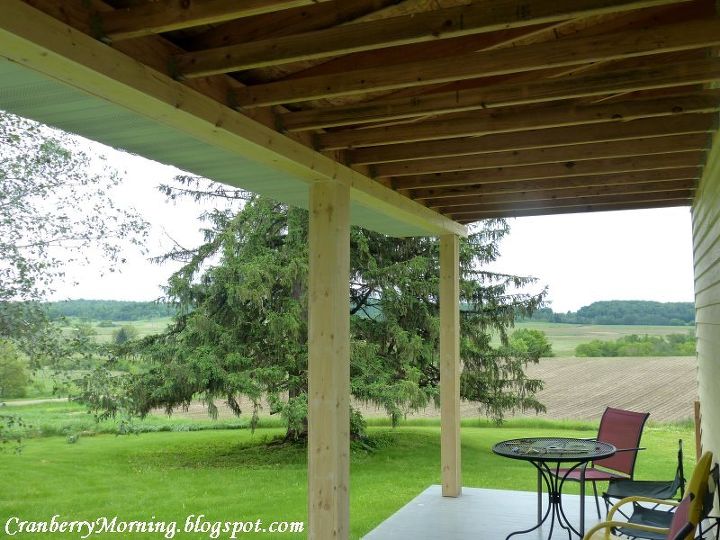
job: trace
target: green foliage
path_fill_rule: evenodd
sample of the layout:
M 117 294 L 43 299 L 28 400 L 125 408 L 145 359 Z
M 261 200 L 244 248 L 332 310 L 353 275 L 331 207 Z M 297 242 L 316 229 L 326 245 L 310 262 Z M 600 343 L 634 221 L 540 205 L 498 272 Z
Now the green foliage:
M 560 323 L 606 325 L 646 325 L 669 326 L 692 326 L 695 321 L 695 305 L 691 302 L 622 301 L 614 300 L 594 302 L 590 305 L 580 308 L 577 312 L 559 313 L 554 313 L 551 308 L 542 308 L 532 315 L 532 320 Z
M 550 357 L 554 356 L 551 345 L 544 331 L 532 329 L 523 328 L 514 331 L 511 336 L 511 342 L 517 350 L 525 350 L 533 357 L 539 358 L 544 357 Z
M 139 333 L 136 327 L 128 325 L 124 325 L 118 329 L 113 331 L 112 336 L 112 342 L 117 345 L 123 345 L 137 338 Z
M 56 325 L 51 325 L 47 311 L 40 302 L 53 291 L 56 281 L 65 278 L 65 264 L 88 262 L 88 253 L 103 253 L 107 263 L 105 270 L 114 271 L 124 260 L 122 254 L 129 245 L 141 248 L 147 233 L 147 224 L 133 211 L 118 208 L 114 203 L 112 190 L 121 180 L 120 175 L 106 164 L 103 156 L 82 151 L 75 138 L 37 123 L 0 111 L 0 236 L 0 339 L 11 339 L 27 357 L 32 368 L 55 365 L 67 356 L 69 341 L 64 339 Z
M 0 339 L 0 398 L 18 398 L 26 396 L 26 388 L 29 383 L 29 376 L 27 370 L 27 363 L 26 359 L 22 353 L 14 343 L 8 340 Z
M 307 398 L 308 213 L 267 199 L 233 193 L 219 187 L 199 194 L 216 197 L 219 188 L 227 199 L 248 198 L 242 209 L 215 210 L 207 215 L 206 243 L 194 250 L 178 249 L 166 257 L 186 263 L 171 277 L 165 293 L 180 309 L 173 326 L 166 333 L 146 338 L 126 352 L 137 361 L 137 373 L 115 382 L 103 375 L 86 377 L 84 397 L 96 413 L 103 415 L 125 411 L 142 416 L 158 406 L 171 411 L 200 397 L 214 414 L 216 399 L 223 399 L 234 413 L 242 414 L 235 396 L 245 395 L 252 403 L 250 414 L 257 421 L 262 398 L 267 399 L 270 414 L 283 418 L 288 427 L 287 438 L 303 438 L 306 432 Z M 356 399 L 381 406 L 396 423 L 407 413 L 438 400 L 438 305 L 439 257 L 437 241 L 427 238 L 396 239 L 354 227 L 351 233 L 351 281 L 348 288 L 351 307 L 351 393 Z M 480 403 L 485 413 L 498 420 L 508 408 L 543 410 L 535 395 L 542 383 L 523 374 L 527 362 L 537 361 L 537 352 L 508 340 L 507 329 L 518 315 L 528 315 L 540 305 L 545 292 L 534 295 L 513 292 L 533 283 L 532 279 L 485 272 L 482 267 L 497 258 L 497 243 L 509 230 L 503 220 L 487 220 L 461 244 L 461 351 L 464 369 L 461 382 L 462 398 Z M 360 437 L 363 426 L 357 413 L 353 413 L 353 434 Z M 501 347 L 491 347 L 491 333 L 501 335 Z M 185 178 L 183 192 L 198 180 Z
M 588 343 L 577 345 L 575 353 L 577 357 L 602 357 L 635 356 L 645 357 L 656 356 L 694 356 L 696 349 L 696 339 L 691 333 L 686 334 L 672 334 L 664 336 L 636 335 L 625 336 L 615 341 L 594 340 Z
M 112 326 L 112 321 L 134 321 L 168 317 L 176 314 L 174 306 L 161 302 L 146 302 L 103 300 L 86 300 L 80 299 L 45 303 L 50 319 L 67 318 L 101 321 L 98 326 Z

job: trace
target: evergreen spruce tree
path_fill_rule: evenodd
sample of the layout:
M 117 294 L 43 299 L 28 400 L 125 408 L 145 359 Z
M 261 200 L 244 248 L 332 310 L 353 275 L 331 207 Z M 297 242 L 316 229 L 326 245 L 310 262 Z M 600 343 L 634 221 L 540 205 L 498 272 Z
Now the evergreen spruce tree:
M 182 260 L 185 265 L 172 276 L 167 287 L 168 298 L 179 305 L 179 313 L 169 331 L 145 339 L 132 351 L 143 370 L 110 388 L 106 374 L 86 379 L 85 398 L 95 410 L 111 415 L 126 406 L 140 416 L 159 406 L 171 411 L 201 397 L 214 413 L 216 400 L 224 400 L 235 413 L 242 414 L 237 398 L 242 395 L 251 401 L 253 418 L 257 419 L 263 398 L 269 403 L 269 413 L 281 415 L 287 422 L 287 438 L 303 439 L 307 424 L 307 345 L 308 212 L 217 185 L 203 189 L 200 179 L 181 177 L 179 186 L 163 186 L 168 195 L 244 202 L 206 215 L 205 243 L 194 250 L 179 246 L 160 260 Z M 351 393 L 357 401 L 379 405 L 395 421 L 438 400 L 439 254 L 436 238 L 394 238 L 355 227 L 351 231 L 351 280 L 347 287 L 351 302 Z M 462 398 L 478 403 L 483 413 L 499 420 L 508 409 L 543 410 L 535 395 L 542 383 L 524 375 L 526 363 L 539 360 L 526 349 L 514 349 L 506 333 L 517 316 L 528 316 L 541 304 L 545 291 L 533 295 L 519 292 L 535 280 L 487 272 L 483 268 L 498 257 L 498 242 L 509 232 L 505 220 L 482 221 L 461 244 L 461 315 Z M 360 414 L 353 410 L 353 433 L 359 434 L 363 424 Z

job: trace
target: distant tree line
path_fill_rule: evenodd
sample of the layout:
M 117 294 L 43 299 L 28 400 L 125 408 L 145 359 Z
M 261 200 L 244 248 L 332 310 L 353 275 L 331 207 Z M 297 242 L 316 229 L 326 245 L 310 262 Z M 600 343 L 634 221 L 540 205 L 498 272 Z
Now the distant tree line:
M 672 334 L 664 336 L 634 335 L 625 336 L 614 341 L 595 340 L 577 346 L 575 352 L 577 357 L 607 357 L 638 356 L 642 357 L 665 356 L 694 356 L 696 349 L 696 339 L 691 333 L 686 334 Z
M 150 301 L 143 302 L 104 300 L 70 300 L 46 303 L 49 316 L 52 320 L 64 317 L 100 321 L 132 321 L 168 317 L 176 315 L 176 308 L 170 304 Z
M 611 301 L 599 301 L 583 307 L 576 312 L 556 313 L 550 308 L 544 308 L 537 311 L 530 320 L 574 324 L 631 325 L 692 326 L 695 322 L 695 310 L 694 303 L 688 302 L 624 301 L 615 300 Z

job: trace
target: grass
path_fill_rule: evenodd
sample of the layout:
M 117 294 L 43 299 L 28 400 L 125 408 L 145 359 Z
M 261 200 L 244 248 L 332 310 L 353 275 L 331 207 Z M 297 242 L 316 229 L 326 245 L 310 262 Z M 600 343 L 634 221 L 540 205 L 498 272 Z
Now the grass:
M 184 521 L 186 515 L 202 513 L 212 520 L 306 521 L 306 450 L 299 446 L 265 444 L 283 433 L 282 427 L 264 427 L 252 433 L 249 429 L 159 432 L 125 436 L 103 434 L 81 438 L 73 445 L 63 437 L 46 437 L 26 440 L 21 454 L 0 453 L 0 476 L 11 489 L 0 490 L 0 525 L 12 514 L 39 521 L 58 514 L 69 519 L 91 519 L 117 515 L 122 520 L 148 519 Z M 360 538 L 428 486 L 439 483 L 439 428 L 436 420 L 411 421 L 393 430 L 375 419 L 368 431 L 377 445 L 376 451 L 354 450 L 351 460 L 351 538 Z M 597 431 L 595 426 L 587 423 L 528 421 L 511 421 L 501 428 L 476 420 L 463 423 L 463 483 L 467 486 L 533 491 L 536 477 L 528 464 L 494 456 L 490 449 L 495 442 L 511 438 L 557 434 L 589 438 Z M 684 440 L 688 458 L 692 454 L 693 434 L 688 425 L 647 426 L 642 443 L 648 449 L 641 454 L 637 472 L 639 478 L 673 477 L 678 437 Z M 62 407 L 38 407 L 37 415 L 53 413 L 62 417 Z M 178 538 L 207 538 L 207 535 L 179 535 Z M 74 538 L 78 536 L 57 534 L 54 538 Z M 149 422 L 168 421 L 159 416 Z M 33 413 L 26 409 L 22 411 L 24 418 Z M 74 406 L 66 406 L 65 413 L 71 413 Z M 688 460 L 687 471 L 693 470 Z
M 693 327 L 675 326 L 622 325 L 579 325 L 560 323 L 554 323 L 538 321 L 516 323 L 516 329 L 524 328 L 537 329 L 545 332 L 552 345 L 555 356 L 563 357 L 568 356 L 574 356 L 577 345 L 597 339 L 608 341 L 613 341 L 625 336 L 634 334 L 641 335 L 653 335 L 658 336 L 672 334 L 684 334 L 694 331 Z

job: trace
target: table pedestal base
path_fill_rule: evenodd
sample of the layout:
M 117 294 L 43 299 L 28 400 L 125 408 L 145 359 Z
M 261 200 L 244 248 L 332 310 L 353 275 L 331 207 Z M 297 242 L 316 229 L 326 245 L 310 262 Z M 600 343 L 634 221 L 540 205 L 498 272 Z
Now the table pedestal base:
M 575 529 L 569 521 L 562 506 L 562 487 L 567 477 L 572 471 L 581 466 L 586 466 L 586 463 L 579 463 L 568 469 L 563 476 L 559 476 L 560 462 L 556 464 L 554 472 L 545 462 L 530 461 L 538 469 L 538 496 L 541 497 L 541 488 L 543 481 L 547 489 L 548 499 L 547 511 L 542 515 L 540 500 L 538 504 L 538 524 L 528 529 L 514 532 L 507 536 L 506 540 L 517 535 L 527 534 L 540 528 L 550 518 L 550 530 L 548 536 L 548 540 L 552 537 L 553 532 L 556 522 L 561 529 L 567 530 L 568 538 L 572 539 L 573 533 L 582 539 L 584 532 L 584 501 L 582 496 L 580 503 L 581 507 L 580 530 Z

